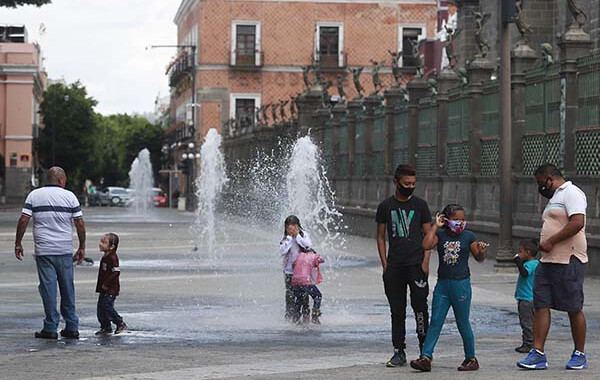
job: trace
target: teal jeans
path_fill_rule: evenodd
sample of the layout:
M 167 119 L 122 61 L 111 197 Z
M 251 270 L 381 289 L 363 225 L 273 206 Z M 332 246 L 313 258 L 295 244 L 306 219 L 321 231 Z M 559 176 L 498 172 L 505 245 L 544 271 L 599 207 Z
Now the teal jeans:
M 431 320 L 422 351 L 422 355 L 433 358 L 433 352 L 438 340 L 448 312 L 451 305 L 452 306 L 458 329 L 462 338 L 464 350 L 465 358 L 474 358 L 475 354 L 474 335 L 469 321 L 472 292 L 470 278 L 460 280 L 438 280 L 434 290 L 432 305 Z

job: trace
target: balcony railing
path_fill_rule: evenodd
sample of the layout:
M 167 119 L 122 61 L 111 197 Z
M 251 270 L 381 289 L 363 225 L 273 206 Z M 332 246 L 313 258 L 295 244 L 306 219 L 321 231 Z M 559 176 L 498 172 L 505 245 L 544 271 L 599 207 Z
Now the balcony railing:
M 236 51 L 232 51 L 230 55 L 230 67 L 240 69 L 260 69 L 263 65 L 264 59 L 264 55 L 262 51 L 257 51 L 253 53 L 247 52 L 241 53 Z
M 180 82 L 182 78 L 186 77 L 191 74 L 194 69 L 194 59 L 193 55 L 184 50 L 167 68 L 167 73 L 169 76 L 169 85 L 174 88 Z
M 346 68 L 347 64 L 347 54 L 343 51 L 337 54 L 324 54 L 317 52 L 314 56 L 314 63 L 318 65 L 321 69 L 326 70 L 341 70 Z

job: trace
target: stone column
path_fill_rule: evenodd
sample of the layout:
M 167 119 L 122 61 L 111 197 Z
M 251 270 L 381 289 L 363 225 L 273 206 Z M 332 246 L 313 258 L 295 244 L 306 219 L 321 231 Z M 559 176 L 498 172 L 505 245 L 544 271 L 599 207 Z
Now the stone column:
M 458 13 L 457 26 L 461 31 L 455 42 L 458 60 L 457 65 L 459 66 L 465 66 L 466 61 L 472 57 L 477 53 L 478 49 L 476 45 L 474 37 L 475 33 L 475 25 L 473 11 L 480 11 L 480 0 L 454 0 L 450 2 L 453 3 L 458 7 Z
M 494 69 L 494 65 L 490 61 L 485 58 L 477 57 L 470 64 L 468 70 L 469 81 L 468 92 L 470 99 L 470 105 L 469 150 L 470 170 L 472 175 L 479 175 L 481 163 L 481 146 L 482 104 L 481 100 L 482 90 L 482 82 L 489 79 Z
M 381 105 L 381 98 L 376 94 L 371 94 L 366 98 L 364 103 L 366 108 L 365 113 L 365 155 L 367 158 L 365 162 L 366 166 L 365 170 L 367 175 L 372 175 L 374 171 L 373 164 L 372 154 L 373 150 L 373 134 L 375 115 L 375 110 L 377 106 Z
M 301 95 L 298 101 L 298 126 L 299 132 L 303 135 L 307 133 L 308 129 L 312 127 L 314 122 L 313 120 L 313 116 L 316 110 L 320 107 L 321 103 L 321 89 L 320 85 L 316 85 L 309 91 Z
M 538 58 L 538 54 L 526 44 L 516 46 L 511 52 L 511 65 L 512 71 L 511 75 L 512 89 L 511 101 L 512 115 L 511 153 L 512 159 L 512 173 L 521 173 L 523 168 L 522 151 L 522 140 L 525 126 L 526 108 L 526 99 L 525 95 L 526 85 L 525 75 L 527 71 L 533 68 Z
M 357 100 L 352 100 L 347 104 L 348 112 L 347 120 L 348 126 L 348 134 L 347 138 L 348 146 L 348 153 L 349 173 L 351 177 L 354 176 L 355 170 L 354 164 L 355 146 L 356 126 L 357 116 L 362 106 L 361 101 Z
M 575 151 L 578 104 L 579 97 L 577 79 L 577 59 L 590 54 L 592 43 L 589 35 L 579 28 L 573 23 L 562 37 L 559 46 L 561 51 L 560 60 L 560 65 L 561 87 L 565 93 L 566 97 L 564 106 L 565 112 L 564 120 L 561 116 L 561 136 L 562 166 L 566 175 L 571 176 L 576 174 Z
M 384 132 L 385 146 L 384 155 L 385 173 L 392 176 L 394 171 L 393 154 L 393 145 L 395 129 L 395 109 L 403 100 L 404 96 L 399 86 L 395 85 L 385 90 L 384 94 L 385 100 L 385 119 Z
M 446 68 L 440 72 L 437 78 L 438 86 L 438 90 L 437 101 L 438 105 L 437 112 L 437 173 L 441 176 L 447 174 L 447 165 L 446 161 L 447 157 L 447 151 L 448 129 L 449 99 L 448 92 L 449 90 L 458 86 L 458 79 L 457 75 L 453 70 Z
M 323 150 L 323 146 L 325 130 L 327 127 L 327 123 L 331 116 L 329 110 L 330 109 L 319 107 L 314 114 L 313 120 L 316 120 L 313 124 L 312 130 L 312 134 L 314 139 L 321 147 Z
M 409 164 L 416 167 L 416 158 L 418 137 L 417 131 L 419 122 L 418 117 L 418 110 L 419 100 L 429 94 L 429 88 L 424 78 L 415 78 L 407 84 L 407 89 L 409 94 L 408 113 L 408 146 Z
M 346 114 L 346 106 L 341 103 L 337 103 L 332 110 L 332 116 L 333 116 L 331 125 L 333 129 L 333 148 L 331 154 L 331 160 L 329 164 L 330 170 L 329 177 L 333 179 L 332 183 L 335 191 L 335 180 L 337 177 L 338 170 L 337 169 L 337 161 L 339 153 L 339 145 L 340 139 L 347 139 L 349 136 L 340 136 L 339 131 L 341 125 L 341 121 L 342 117 Z

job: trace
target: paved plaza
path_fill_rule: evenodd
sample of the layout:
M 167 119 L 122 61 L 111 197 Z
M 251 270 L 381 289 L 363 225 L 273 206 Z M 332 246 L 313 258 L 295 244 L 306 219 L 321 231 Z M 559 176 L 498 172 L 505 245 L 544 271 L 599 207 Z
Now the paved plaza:
M 324 267 L 322 326 L 296 327 L 283 321 L 283 282 L 277 248 L 282 228 L 271 229 L 254 221 L 230 217 L 217 235 L 218 246 L 210 253 L 204 244 L 194 242 L 193 214 L 159 209 L 146 216 L 131 215 L 125 208 L 104 208 L 84 209 L 87 228 L 87 256 L 96 261 L 92 267 L 79 266 L 75 269 L 77 310 L 81 320 L 81 339 L 51 341 L 35 339 L 32 334 L 42 327 L 43 311 L 37 288 L 37 276 L 32 254 L 31 225 L 24 240 L 25 262 L 18 262 L 13 255 L 14 234 L 19 209 L 6 209 L 0 212 L 0 272 L 0 379 L 24 379 L 288 379 L 454 379 L 460 376 L 476 379 L 565 378 L 600 379 L 600 305 L 599 280 L 587 278 L 585 309 L 588 321 L 588 342 L 586 347 L 590 368 L 577 374 L 563 370 L 573 347 L 566 314 L 555 313 L 546 351 L 549 359 L 549 370 L 524 373 L 516 368 L 515 362 L 524 356 L 513 351 L 520 343 L 520 329 L 513 296 L 516 274 L 495 274 L 492 259 L 481 264 L 471 261 L 473 292 L 472 322 L 481 369 L 475 373 L 457 373 L 456 368 L 463 359 L 461 340 L 450 312 L 436 351 L 431 374 L 418 373 L 407 367 L 387 369 L 384 364 L 391 355 L 389 308 L 384 295 L 379 261 L 374 239 L 346 236 L 346 249 L 320 252 L 327 258 Z M 102 234 L 111 231 L 120 234 L 121 294 L 115 305 L 131 329 L 119 336 L 96 337 L 93 332 L 97 330 L 95 286 L 99 259 L 98 242 Z M 409 307 L 407 322 L 407 355 L 411 360 L 417 356 L 415 325 Z M 438 267 L 434 257 L 432 272 Z M 431 276 L 431 291 L 436 277 Z

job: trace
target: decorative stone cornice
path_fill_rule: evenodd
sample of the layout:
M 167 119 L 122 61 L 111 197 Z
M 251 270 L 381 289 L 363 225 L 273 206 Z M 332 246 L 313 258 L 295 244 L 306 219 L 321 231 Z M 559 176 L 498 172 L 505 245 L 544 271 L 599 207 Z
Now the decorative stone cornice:
M 0 75 L 19 75 L 23 76 L 34 75 L 38 72 L 39 68 L 37 66 L 29 65 L 0 65 Z
M 437 4 L 436 0 L 246 0 L 246 2 L 262 2 L 269 3 L 274 2 L 278 3 L 285 2 L 308 3 L 339 3 L 346 4 L 350 3 L 355 4 L 374 4 L 397 5 L 409 5 L 413 4 L 420 5 L 435 5 Z M 227 2 L 240 1 L 238 0 L 182 0 L 178 10 L 174 18 L 174 23 L 179 25 L 183 19 L 183 18 L 195 3 L 202 1 L 218 1 Z M 467 1 L 474 1 L 472 0 L 462 0 L 458 2 Z
M 183 19 L 183 17 L 187 14 L 189 10 L 198 0 L 182 0 L 182 1 L 174 18 L 174 23 L 178 25 L 180 24 Z

